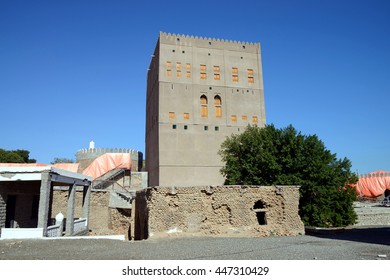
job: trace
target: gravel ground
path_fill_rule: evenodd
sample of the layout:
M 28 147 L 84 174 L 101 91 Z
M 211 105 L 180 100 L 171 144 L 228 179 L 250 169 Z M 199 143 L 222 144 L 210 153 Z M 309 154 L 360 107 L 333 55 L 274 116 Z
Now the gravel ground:
M 141 241 L 123 241 L 103 239 L 25 240 L 0 240 L 0 260 L 32 260 L 36 259 L 47 260 L 156 260 L 190 260 L 194 259 L 207 260 L 316 260 L 373 260 L 377 259 L 390 260 L 390 227 L 382 227 L 378 228 L 356 228 L 323 234 L 291 237 L 240 238 L 205 237 L 153 239 Z

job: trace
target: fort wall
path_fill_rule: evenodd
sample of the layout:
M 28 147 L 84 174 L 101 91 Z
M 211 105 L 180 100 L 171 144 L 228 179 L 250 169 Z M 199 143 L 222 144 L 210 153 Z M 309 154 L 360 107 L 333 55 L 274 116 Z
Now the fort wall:
M 134 239 L 143 239 L 173 235 L 184 236 L 200 236 L 204 235 L 227 236 L 240 236 L 257 237 L 274 235 L 279 236 L 291 236 L 304 234 L 304 226 L 298 214 L 299 192 L 299 187 L 293 186 L 218 186 L 214 187 L 156 187 L 137 192 L 133 207 L 134 213 Z

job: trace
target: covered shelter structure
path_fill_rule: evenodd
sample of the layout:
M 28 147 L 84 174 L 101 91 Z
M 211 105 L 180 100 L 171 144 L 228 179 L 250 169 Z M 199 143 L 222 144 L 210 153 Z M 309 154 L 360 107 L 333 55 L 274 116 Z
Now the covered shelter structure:
M 366 197 L 377 197 L 381 195 L 385 195 L 386 196 L 390 195 L 390 171 L 379 170 L 374 172 L 359 176 L 359 179 L 355 186 L 358 195 Z
M 52 213 L 53 191 L 53 186 L 67 186 L 69 190 L 68 194 L 67 209 L 66 217 L 65 234 L 69 236 L 80 234 L 84 232 L 88 232 L 88 222 L 92 181 L 92 177 L 85 175 L 49 166 L 36 164 L 0 164 L 0 219 L 1 239 L 12 238 L 37 238 L 53 236 L 61 236 L 63 232 L 63 223 L 55 225 L 53 214 L 58 213 Z M 76 188 L 82 188 L 83 192 L 81 217 L 75 218 L 75 212 Z

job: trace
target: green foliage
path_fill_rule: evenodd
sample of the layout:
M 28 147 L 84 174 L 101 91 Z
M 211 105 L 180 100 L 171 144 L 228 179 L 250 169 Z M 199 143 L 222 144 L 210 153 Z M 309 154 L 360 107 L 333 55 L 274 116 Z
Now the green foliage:
M 31 159 L 29 158 L 29 154 L 30 152 L 26 150 L 15 150 L 9 151 L 2 149 L 0 149 L 0 162 L 5 163 L 35 163 L 36 161 L 35 159 Z
M 64 163 L 73 163 L 76 162 L 72 159 L 64 158 L 58 158 L 56 157 L 51 163 L 51 164 Z
M 323 142 L 315 135 L 305 136 L 298 132 L 291 125 L 282 129 L 276 129 L 273 125 L 269 125 L 264 128 L 260 128 L 256 126 L 248 126 L 244 133 L 237 135 L 233 135 L 225 140 L 221 147 L 220 154 L 225 165 L 220 171 L 226 177 L 225 184 L 232 185 L 236 184 L 243 185 L 300 185 L 300 214 L 305 225 L 325 227 L 345 226 L 356 222 L 356 215 L 351 204 L 356 200 L 356 191 L 347 185 L 357 181 L 357 176 L 350 171 L 351 163 L 347 158 L 340 160 L 326 148 Z

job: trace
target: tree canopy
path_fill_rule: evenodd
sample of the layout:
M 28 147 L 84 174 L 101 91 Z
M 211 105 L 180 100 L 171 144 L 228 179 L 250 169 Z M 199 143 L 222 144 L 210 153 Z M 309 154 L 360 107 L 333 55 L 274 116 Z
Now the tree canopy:
M 34 159 L 30 159 L 29 156 L 30 152 L 27 150 L 10 150 L 0 149 L 0 162 L 3 163 L 34 163 L 37 161 Z
M 54 158 L 52 162 L 51 163 L 51 164 L 66 163 L 72 163 L 76 162 L 72 159 L 66 158 L 61 158 L 55 157 L 57 158 Z
M 225 184 L 230 185 L 300 185 L 300 215 L 305 225 L 325 227 L 343 226 L 355 223 L 356 217 L 352 205 L 356 198 L 356 192 L 349 184 L 357 181 L 357 176 L 351 170 L 351 163 L 347 158 L 339 159 L 325 147 L 324 143 L 315 135 L 304 136 L 291 125 L 278 130 L 273 124 L 265 127 L 249 126 L 243 133 L 229 137 L 223 143 L 219 152 L 225 165 L 220 171 L 226 177 Z

